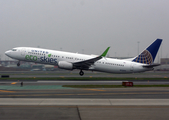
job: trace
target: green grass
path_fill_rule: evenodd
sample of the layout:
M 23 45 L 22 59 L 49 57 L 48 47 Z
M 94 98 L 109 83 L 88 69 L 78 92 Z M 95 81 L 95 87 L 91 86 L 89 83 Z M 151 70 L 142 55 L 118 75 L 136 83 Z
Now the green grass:
M 119 85 L 64 85 L 61 87 L 66 87 L 79 88 L 127 88 L 125 86 Z M 135 85 L 132 87 L 169 87 L 169 85 Z

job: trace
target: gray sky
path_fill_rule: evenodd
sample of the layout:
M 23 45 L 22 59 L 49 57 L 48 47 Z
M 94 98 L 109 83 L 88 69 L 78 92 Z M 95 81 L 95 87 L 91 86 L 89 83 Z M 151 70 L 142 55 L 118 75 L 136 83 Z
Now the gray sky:
M 109 56 L 125 56 L 123 57 L 132 56 L 136 56 L 138 52 L 138 41 L 140 41 L 140 52 L 150 44 L 157 38 L 163 38 L 162 51 L 162 57 L 169 57 L 168 44 L 169 46 L 169 6 L 168 8 L 169 2 L 168 0 L 0 0 L 0 54 L 2 59 L 6 59 L 4 52 L 15 47 L 23 46 L 28 47 L 35 47 L 40 46 L 41 48 L 45 48 L 57 50 L 61 49 L 65 51 L 76 52 L 82 53 L 82 51 L 87 54 L 101 54 L 109 45 L 112 48 L 109 51 Z M 161 58 L 161 51 L 160 56 Z

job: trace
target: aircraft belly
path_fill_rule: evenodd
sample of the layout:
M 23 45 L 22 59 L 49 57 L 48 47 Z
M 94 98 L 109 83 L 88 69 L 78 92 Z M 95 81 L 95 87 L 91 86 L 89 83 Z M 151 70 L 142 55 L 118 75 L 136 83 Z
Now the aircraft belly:
M 114 66 L 105 66 L 100 65 L 96 66 L 94 70 L 102 72 L 115 73 L 130 73 L 130 71 L 129 71 L 125 68 L 123 68 L 119 66 L 120 67 Z

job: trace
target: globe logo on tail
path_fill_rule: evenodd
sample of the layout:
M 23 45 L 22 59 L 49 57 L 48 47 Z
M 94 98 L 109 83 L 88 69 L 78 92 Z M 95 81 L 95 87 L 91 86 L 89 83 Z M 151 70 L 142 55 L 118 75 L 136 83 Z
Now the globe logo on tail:
M 144 50 L 140 55 L 133 60 L 135 62 L 146 64 L 152 64 L 153 62 L 153 58 L 151 54 L 148 50 Z

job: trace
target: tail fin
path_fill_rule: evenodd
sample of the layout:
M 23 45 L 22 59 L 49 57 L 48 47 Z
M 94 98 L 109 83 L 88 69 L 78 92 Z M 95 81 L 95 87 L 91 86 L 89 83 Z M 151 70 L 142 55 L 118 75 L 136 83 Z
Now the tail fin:
M 161 44 L 162 40 L 163 39 L 158 39 L 156 40 L 145 50 L 139 55 L 132 60 L 134 62 L 136 62 L 146 64 L 153 64 L 154 61 L 157 53 Z

